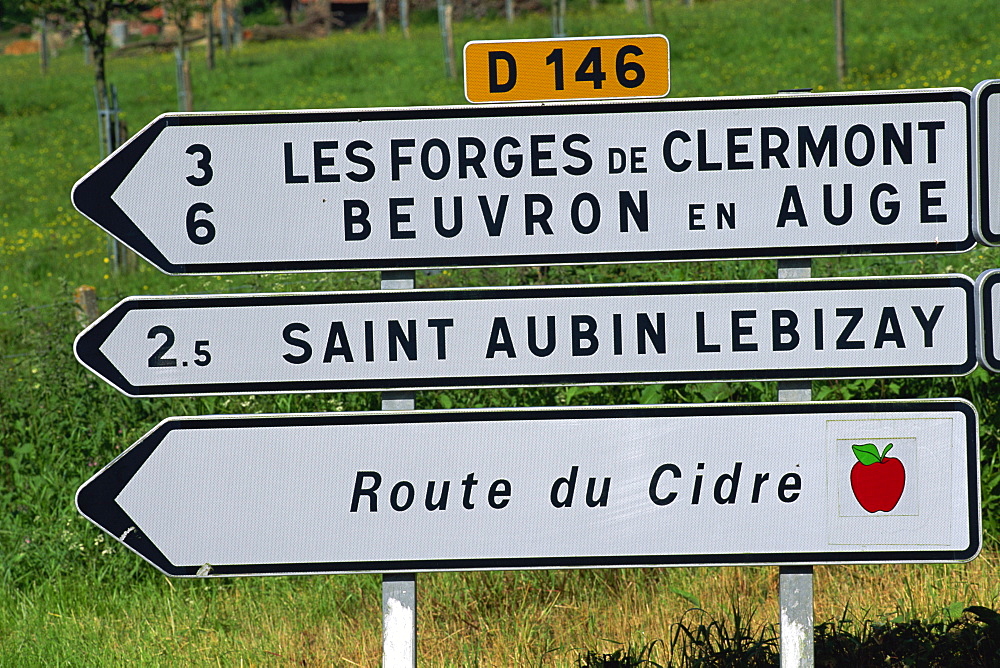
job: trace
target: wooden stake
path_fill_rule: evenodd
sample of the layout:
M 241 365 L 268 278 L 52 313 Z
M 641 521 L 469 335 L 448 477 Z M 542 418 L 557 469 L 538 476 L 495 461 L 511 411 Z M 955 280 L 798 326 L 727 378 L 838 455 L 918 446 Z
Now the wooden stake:
M 93 286 L 85 285 L 81 285 L 73 292 L 73 300 L 78 310 L 76 314 L 77 319 L 84 327 L 89 326 L 92 322 L 98 318 L 100 314 L 98 308 L 96 290 Z

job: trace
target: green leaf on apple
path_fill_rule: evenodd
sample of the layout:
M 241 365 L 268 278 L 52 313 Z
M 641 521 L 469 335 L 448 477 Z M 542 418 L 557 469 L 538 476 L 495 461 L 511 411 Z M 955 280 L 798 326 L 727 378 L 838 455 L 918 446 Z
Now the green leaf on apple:
M 892 443 L 888 444 L 880 455 L 877 445 L 871 443 L 861 445 L 852 445 L 852 449 L 858 460 L 864 465 L 871 465 L 882 461 L 885 457 L 888 451 L 893 447 Z
M 852 445 L 852 449 L 858 460 L 864 465 L 870 465 L 878 462 L 881 460 L 877 446 L 872 443 L 861 445 Z
M 886 454 L 892 446 L 891 442 L 879 455 L 878 448 L 874 443 L 866 443 L 863 445 L 852 445 L 850 450 L 854 450 L 854 456 L 858 458 L 858 461 L 867 466 L 872 464 L 876 464 L 884 459 Z

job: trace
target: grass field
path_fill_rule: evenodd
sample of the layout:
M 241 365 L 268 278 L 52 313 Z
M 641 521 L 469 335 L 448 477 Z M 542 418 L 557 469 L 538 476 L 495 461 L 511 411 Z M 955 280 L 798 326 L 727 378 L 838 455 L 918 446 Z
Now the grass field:
M 43 78 L 34 56 L 0 57 L 0 449 L 0 666 L 205 665 L 377 665 L 380 652 L 378 576 L 327 576 L 197 582 L 167 580 L 77 515 L 71 501 L 78 485 L 165 416 L 222 413 L 374 409 L 376 393 L 141 400 L 125 398 L 78 366 L 70 345 L 79 328 L 69 298 L 77 285 L 95 285 L 104 309 L 125 295 L 375 288 L 376 272 L 220 277 L 170 277 L 142 264 L 134 274 L 112 273 L 103 234 L 71 208 L 69 190 L 100 158 L 90 72 L 76 47 L 58 55 Z M 1000 48 L 994 35 L 1000 13 L 996 0 L 853 0 L 847 3 L 849 76 L 842 84 L 836 81 L 829 0 L 715 0 L 686 7 L 678 0 L 654 0 L 654 30 L 670 38 L 672 97 L 759 94 L 804 87 L 820 91 L 972 86 L 981 80 L 1000 77 Z M 679 622 L 752 616 L 754 628 L 776 621 L 776 568 L 726 568 L 421 574 L 420 656 L 422 665 L 574 665 L 579 651 L 671 641 Z M 425 17 L 414 26 L 413 37 L 348 32 L 313 41 L 252 43 L 225 56 L 208 72 L 194 49 L 194 92 L 197 111 L 463 104 L 462 83 L 444 78 L 437 27 Z M 949 619 L 967 605 L 1000 606 L 996 537 L 1000 510 L 1000 469 L 996 439 L 998 381 L 980 369 L 967 378 L 813 383 L 816 400 L 964 396 L 980 409 L 987 551 L 971 564 L 816 568 L 816 620 Z M 421 392 L 418 408 L 773 400 L 774 383 Z M 531 268 L 462 269 L 417 278 L 420 287 L 750 278 L 773 277 L 774 261 L 551 268 L 546 276 Z M 176 104 L 173 58 L 167 54 L 110 58 L 108 79 L 117 85 L 125 119 L 132 133 Z M 971 276 L 1000 265 L 999 251 L 982 247 L 962 255 L 819 259 L 812 270 L 817 277 L 961 272 Z M 640 12 L 571 1 L 567 25 L 570 35 L 649 33 Z M 548 16 L 521 16 L 512 27 L 501 20 L 468 21 L 456 26 L 456 40 L 549 36 Z

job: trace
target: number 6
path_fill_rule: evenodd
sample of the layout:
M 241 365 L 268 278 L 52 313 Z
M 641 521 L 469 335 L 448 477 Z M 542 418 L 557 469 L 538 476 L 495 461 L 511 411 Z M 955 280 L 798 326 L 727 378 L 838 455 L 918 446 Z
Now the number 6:
M 213 212 L 213 208 L 205 203 L 195 203 L 189 208 L 186 218 L 186 228 L 189 239 L 194 243 L 200 245 L 204 245 L 209 243 L 216 237 L 216 231 L 214 225 L 208 220 L 204 218 L 197 218 L 197 214 L 207 214 Z M 204 232 L 199 234 L 199 230 Z

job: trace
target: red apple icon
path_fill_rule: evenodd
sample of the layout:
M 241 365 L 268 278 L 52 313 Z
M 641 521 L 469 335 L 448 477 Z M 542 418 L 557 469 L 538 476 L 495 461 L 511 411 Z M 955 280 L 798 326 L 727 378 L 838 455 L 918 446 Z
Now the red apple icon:
M 852 491 L 859 504 L 870 513 L 881 511 L 890 512 L 897 504 L 902 494 L 905 483 L 905 468 L 899 459 L 886 457 L 886 453 L 894 446 L 890 442 L 880 454 L 875 444 L 869 443 L 862 445 L 852 445 L 852 449 L 858 460 L 854 465 L 850 475 Z

